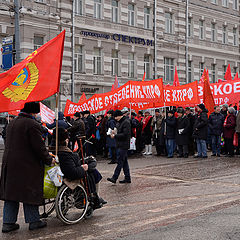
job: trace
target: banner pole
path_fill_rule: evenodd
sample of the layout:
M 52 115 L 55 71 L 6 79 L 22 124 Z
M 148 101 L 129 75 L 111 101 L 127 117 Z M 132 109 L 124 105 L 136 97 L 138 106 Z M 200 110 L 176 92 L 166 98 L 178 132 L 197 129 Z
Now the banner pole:
M 55 111 L 56 125 L 56 157 L 58 153 L 58 128 L 59 130 L 58 125 L 58 108 L 59 96 L 59 92 L 57 92 L 56 97 L 56 106 Z
M 130 86 L 131 88 L 130 81 L 129 82 L 130 96 L 130 118 L 131 120 L 132 112 L 132 107 L 131 94 L 131 90 Z
M 9 112 L 8 114 L 7 117 L 8 115 L 7 121 L 9 125 Z

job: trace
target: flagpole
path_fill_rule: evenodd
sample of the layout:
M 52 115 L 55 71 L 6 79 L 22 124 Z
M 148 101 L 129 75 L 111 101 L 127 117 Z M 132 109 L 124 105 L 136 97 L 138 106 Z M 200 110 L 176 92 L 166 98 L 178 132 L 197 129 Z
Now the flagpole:
M 132 108 L 131 95 L 131 90 L 130 86 L 131 88 L 130 82 L 129 80 L 129 84 L 130 98 L 130 118 L 131 120 L 132 112 Z
M 58 124 L 58 108 L 59 96 L 59 92 L 57 92 L 56 97 L 56 105 L 55 112 L 56 126 L 56 153 L 55 153 L 57 157 L 58 151 L 58 129 L 59 131 Z

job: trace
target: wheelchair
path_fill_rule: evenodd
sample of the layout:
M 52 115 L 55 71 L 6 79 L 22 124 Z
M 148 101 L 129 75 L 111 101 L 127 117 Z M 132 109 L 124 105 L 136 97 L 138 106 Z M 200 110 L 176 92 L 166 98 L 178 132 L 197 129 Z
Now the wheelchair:
M 41 218 L 46 218 L 52 214 L 55 211 L 58 219 L 64 223 L 69 225 L 79 223 L 83 218 L 87 219 L 92 217 L 94 209 L 94 204 L 93 197 L 90 192 L 89 187 L 88 176 L 86 175 L 85 179 L 81 179 L 76 181 L 69 181 L 66 179 L 63 180 L 62 186 L 58 188 L 58 190 L 56 198 L 50 199 L 44 199 L 44 203 L 39 209 Z

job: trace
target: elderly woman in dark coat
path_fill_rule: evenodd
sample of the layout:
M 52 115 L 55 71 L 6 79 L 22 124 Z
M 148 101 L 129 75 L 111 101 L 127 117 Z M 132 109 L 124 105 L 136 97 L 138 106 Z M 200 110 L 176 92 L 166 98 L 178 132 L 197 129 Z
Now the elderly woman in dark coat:
M 190 122 L 188 118 L 184 114 L 184 110 L 183 108 L 179 108 L 177 111 L 178 114 L 176 132 L 176 144 L 178 145 L 178 149 L 179 153 L 178 157 L 181 158 L 181 157 L 188 158 L 188 148 L 189 140 L 190 126 Z
M 9 123 L 6 136 L 6 143 L 3 158 L 0 185 L 0 199 L 4 200 L 3 217 L 3 225 L 2 232 L 9 232 L 18 229 L 20 225 L 16 224 L 19 207 L 19 202 L 23 203 L 25 222 L 29 224 L 29 230 L 45 227 L 47 223 L 40 221 L 40 219 L 38 206 L 43 203 L 43 192 L 44 170 L 44 164 L 50 165 L 52 162 L 52 158 L 49 154 L 42 139 L 42 134 L 40 125 L 35 119 L 36 114 L 40 112 L 40 107 L 39 103 L 31 102 L 33 103 L 26 103 L 19 116 Z
M 227 155 L 225 156 L 232 157 L 234 156 L 234 154 L 233 137 L 235 132 L 236 122 L 235 110 L 233 107 L 229 107 L 228 110 L 228 114 L 225 120 L 223 128 L 223 134 L 226 146 Z

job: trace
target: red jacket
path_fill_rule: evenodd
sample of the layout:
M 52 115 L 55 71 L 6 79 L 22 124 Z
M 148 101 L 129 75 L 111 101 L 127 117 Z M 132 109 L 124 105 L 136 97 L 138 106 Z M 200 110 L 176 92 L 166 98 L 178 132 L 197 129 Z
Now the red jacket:
M 223 132 L 223 134 L 224 138 L 233 139 L 233 136 L 235 132 L 236 120 L 236 116 L 233 114 L 229 114 L 226 118 L 224 125 Z

